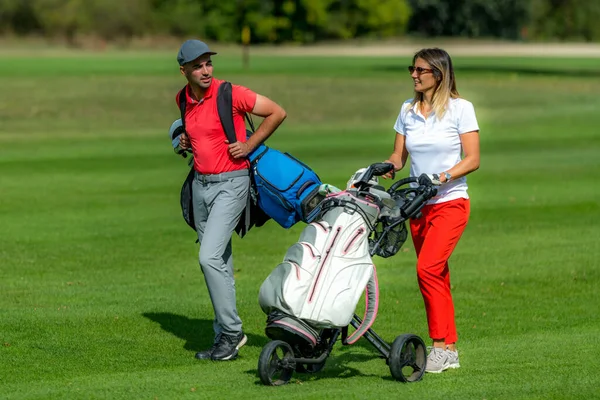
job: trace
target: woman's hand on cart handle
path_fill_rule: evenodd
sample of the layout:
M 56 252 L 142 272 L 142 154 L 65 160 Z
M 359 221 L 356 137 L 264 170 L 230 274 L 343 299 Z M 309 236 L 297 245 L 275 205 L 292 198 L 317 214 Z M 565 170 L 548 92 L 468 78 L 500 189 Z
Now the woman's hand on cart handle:
M 393 171 L 391 171 L 383 175 L 382 174 L 382 178 L 387 179 L 393 179 L 395 176 L 395 172 L 399 170 L 400 169 L 395 163 L 388 159 L 389 160 L 385 160 L 384 163 L 394 164 L 394 168 Z
M 442 185 L 442 183 L 438 174 L 425 174 L 429 179 L 434 186 L 438 186 Z

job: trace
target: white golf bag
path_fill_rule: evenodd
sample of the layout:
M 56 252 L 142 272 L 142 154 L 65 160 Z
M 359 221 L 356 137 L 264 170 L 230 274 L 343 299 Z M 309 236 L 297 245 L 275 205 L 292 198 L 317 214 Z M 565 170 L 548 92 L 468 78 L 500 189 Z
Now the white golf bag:
M 366 310 L 362 325 L 347 339 L 347 343 L 352 344 L 371 326 L 376 317 L 378 305 L 378 287 L 376 273 L 369 251 L 369 238 L 380 213 L 380 208 L 375 204 L 360 198 L 356 189 L 350 189 L 345 191 L 329 195 L 323 203 L 324 211 L 319 219 L 306 226 L 302 232 L 298 241 L 289 248 L 283 260 L 266 279 L 260 288 L 259 303 L 265 314 L 269 315 L 272 323 L 285 325 L 311 342 L 316 333 L 311 329 L 347 327 L 352 319 L 359 300 L 366 289 Z

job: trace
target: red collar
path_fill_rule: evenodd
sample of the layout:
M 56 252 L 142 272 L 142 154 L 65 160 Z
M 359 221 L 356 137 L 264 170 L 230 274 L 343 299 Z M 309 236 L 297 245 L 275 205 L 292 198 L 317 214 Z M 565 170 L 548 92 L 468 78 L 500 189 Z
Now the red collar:
M 188 102 L 192 104 L 195 104 L 200 103 L 209 98 L 213 96 L 216 92 L 222 81 L 217 79 L 213 77 L 211 84 L 205 94 L 203 98 L 198 101 L 194 99 L 191 95 L 191 87 L 189 83 L 186 86 L 186 97 Z

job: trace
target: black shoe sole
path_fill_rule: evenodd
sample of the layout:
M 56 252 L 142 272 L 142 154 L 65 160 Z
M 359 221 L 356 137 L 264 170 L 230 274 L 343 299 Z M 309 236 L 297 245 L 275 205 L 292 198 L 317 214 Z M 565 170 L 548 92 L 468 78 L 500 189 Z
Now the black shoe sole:
M 235 352 L 228 356 L 219 358 L 212 357 L 210 358 L 214 361 L 228 361 L 235 360 L 238 356 L 238 351 L 236 348 Z
M 210 360 L 212 358 L 212 354 L 204 354 L 196 353 L 195 358 L 199 360 Z

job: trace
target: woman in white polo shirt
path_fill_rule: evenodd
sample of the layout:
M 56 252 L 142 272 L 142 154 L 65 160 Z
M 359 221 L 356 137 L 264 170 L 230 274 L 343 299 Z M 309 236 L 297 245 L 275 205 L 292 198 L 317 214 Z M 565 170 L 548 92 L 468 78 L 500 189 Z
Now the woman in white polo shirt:
M 433 177 L 434 183 L 439 184 L 438 193 L 422 210 L 422 218 L 410 220 L 410 228 L 417 257 L 417 273 L 419 286 L 424 299 L 430 336 L 433 342 L 433 346 L 428 356 L 426 371 L 436 373 L 459 366 L 458 353 L 456 349 L 457 336 L 451 292 L 448 260 L 466 226 L 470 211 L 470 206 L 465 175 L 478 169 L 480 156 L 479 143 L 479 129 L 472 103 L 459 97 L 451 58 L 443 49 L 431 48 L 421 50 L 414 55 L 412 65 L 408 68 L 414 83 L 414 97 L 404 102 L 394 127 L 396 132 L 394 151 L 387 161 L 393 163 L 397 170 L 403 169 L 409 154 L 411 158 L 410 175 L 415 176 L 425 173 Z

